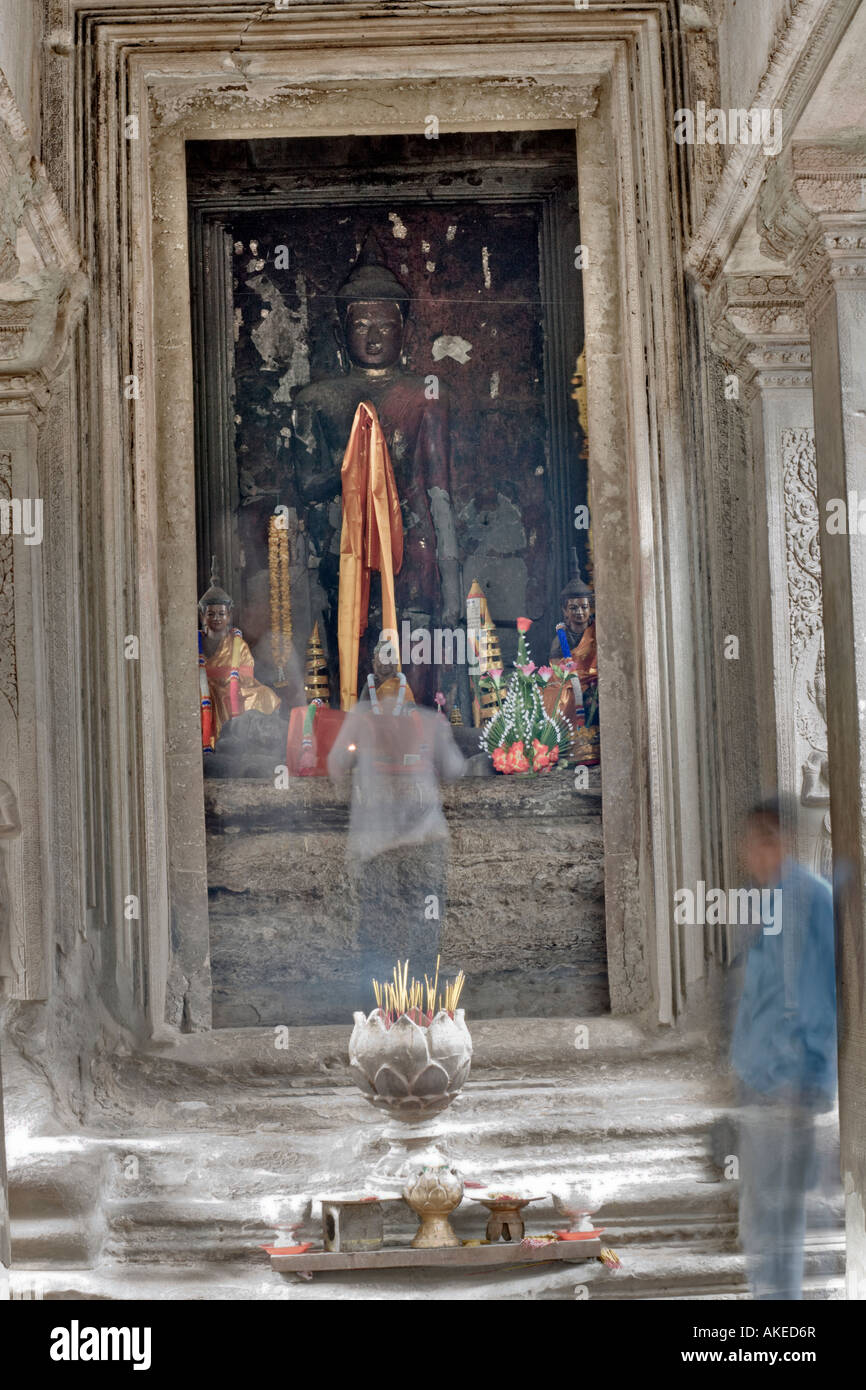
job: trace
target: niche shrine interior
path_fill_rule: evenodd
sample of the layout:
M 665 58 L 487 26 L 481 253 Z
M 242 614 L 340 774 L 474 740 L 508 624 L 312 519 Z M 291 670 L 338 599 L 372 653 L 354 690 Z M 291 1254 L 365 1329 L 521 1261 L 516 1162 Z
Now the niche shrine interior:
M 338 627 L 341 521 L 340 469 L 357 400 L 377 400 L 394 469 L 405 534 L 396 610 L 401 662 L 416 703 L 439 709 L 467 761 L 463 778 L 442 790 L 449 836 L 446 878 L 425 883 L 403 912 L 422 916 L 445 969 L 466 969 L 479 1016 L 594 1014 L 608 1009 L 598 737 L 545 776 L 500 776 L 479 744 L 480 727 L 495 706 L 479 685 L 488 668 L 503 669 L 506 682 L 518 655 L 518 617 L 532 620 L 526 641 L 538 667 L 547 666 L 569 580 L 591 589 L 593 561 L 589 520 L 579 226 L 574 135 L 561 129 L 467 134 L 188 142 L 187 153 L 195 375 L 197 561 L 202 595 L 213 577 L 233 601 L 231 624 L 243 630 L 258 681 L 279 698 L 247 701 L 254 717 L 225 723 L 204 758 L 209 918 L 214 1026 L 337 1022 L 369 987 L 354 930 L 358 887 L 346 859 L 347 797 L 319 756 L 313 776 L 298 777 L 303 710 L 317 697 L 328 710 L 341 704 Z M 403 294 L 399 354 L 391 369 L 355 363 L 346 342 L 345 302 L 355 283 L 361 295 Z M 355 691 L 363 694 L 382 617 L 380 576 L 375 572 Z M 472 598 L 480 589 L 492 645 L 473 666 Z M 321 742 L 322 715 L 310 726 Z

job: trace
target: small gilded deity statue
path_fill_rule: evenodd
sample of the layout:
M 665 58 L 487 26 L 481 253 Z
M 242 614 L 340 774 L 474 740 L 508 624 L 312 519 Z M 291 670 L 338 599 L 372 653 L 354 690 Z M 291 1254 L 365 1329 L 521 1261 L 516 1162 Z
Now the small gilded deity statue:
M 203 749 L 212 751 L 223 727 L 228 721 L 253 711 L 266 715 L 275 714 L 280 708 L 280 701 L 275 692 L 254 678 L 254 659 L 240 629 L 231 627 L 233 601 L 229 594 L 213 582 L 198 602 L 201 626 L 199 634 L 199 659 Z
M 545 692 L 545 706 L 550 714 L 554 710 L 548 707 L 548 701 L 563 701 L 560 711 L 573 720 L 572 757 L 574 762 L 591 766 L 598 764 L 600 757 L 598 706 L 598 671 L 593 591 L 576 576 L 561 591 L 562 623 L 558 625 L 550 653 L 551 662 L 563 663 L 565 671 L 571 671 L 571 691 L 557 695 L 552 681 Z
M 578 578 L 573 578 L 561 591 L 560 599 L 563 618 L 562 630 L 570 651 L 573 664 L 582 688 L 587 725 L 597 722 L 597 692 L 598 670 L 594 602 L 593 590 Z M 564 654 L 558 631 L 551 645 L 550 656 L 551 661 L 562 662 Z
M 380 701 L 388 701 L 390 710 L 399 712 L 404 706 L 414 704 L 414 697 L 405 677 L 400 671 L 393 645 L 389 639 L 383 637 L 376 645 L 372 658 L 372 671 L 361 697 L 361 701 L 367 701 L 378 707 Z

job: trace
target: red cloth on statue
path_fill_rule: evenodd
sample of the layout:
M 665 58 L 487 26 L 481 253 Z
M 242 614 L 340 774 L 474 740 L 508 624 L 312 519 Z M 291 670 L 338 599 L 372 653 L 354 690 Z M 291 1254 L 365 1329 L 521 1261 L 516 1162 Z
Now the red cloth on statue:
M 319 706 L 313 719 L 313 750 L 315 757 L 315 768 L 307 775 L 328 776 L 327 759 L 345 717 L 345 712 Z M 309 706 L 303 706 L 292 708 L 289 725 L 286 762 L 290 775 L 299 776 L 304 721 Z

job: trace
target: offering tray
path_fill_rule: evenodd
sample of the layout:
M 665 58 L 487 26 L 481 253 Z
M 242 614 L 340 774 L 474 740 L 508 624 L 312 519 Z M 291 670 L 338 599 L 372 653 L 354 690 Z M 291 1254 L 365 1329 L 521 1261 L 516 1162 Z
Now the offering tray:
M 413 1249 L 407 1239 L 405 1244 L 398 1242 L 380 1249 L 353 1253 L 329 1252 L 319 1249 L 300 1254 L 272 1254 L 270 1259 L 272 1270 L 281 1274 L 411 1267 L 480 1269 L 520 1265 L 544 1264 L 553 1261 L 579 1262 L 599 1258 L 602 1242 L 598 1239 L 574 1241 L 559 1240 L 536 1246 L 518 1242 L 431 1249 Z

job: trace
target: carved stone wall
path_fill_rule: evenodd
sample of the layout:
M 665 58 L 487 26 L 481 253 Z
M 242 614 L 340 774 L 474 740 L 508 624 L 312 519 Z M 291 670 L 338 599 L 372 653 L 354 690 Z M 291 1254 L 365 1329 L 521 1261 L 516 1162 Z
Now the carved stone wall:
M 599 512 L 599 604 L 608 656 L 603 682 L 604 796 L 609 958 L 617 1010 L 669 1021 L 685 1003 L 715 941 L 678 940 L 669 923 L 673 885 L 729 871 L 735 812 L 799 737 L 813 748 L 813 564 L 807 419 L 797 413 L 808 389 L 807 316 L 830 304 L 815 336 L 822 349 L 818 398 L 832 403 L 824 424 L 824 459 L 843 484 L 843 433 L 860 425 L 837 407 L 839 323 L 830 295 L 862 278 L 863 232 L 832 225 L 862 184 L 842 157 L 825 179 L 819 154 L 799 157 L 797 198 L 783 181 L 762 225 L 755 202 L 779 170 L 758 147 L 675 155 L 669 115 L 680 100 L 678 13 L 689 30 L 690 98 L 781 107 L 789 131 L 859 0 L 703 0 L 691 5 L 510 3 L 507 11 L 441 0 L 435 37 L 428 5 L 411 1 L 292 5 L 285 14 L 255 0 L 42 0 L 47 41 L 18 70 L 43 73 L 42 151 L 52 183 L 32 160 L 35 135 L 0 88 L 0 185 L 12 191 L 0 237 L 0 447 L 14 490 L 44 497 L 50 546 L 14 549 L 15 707 L 0 694 L 19 766 L 0 749 L 23 796 L 22 928 L 30 999 L 12 1007 L 14 1034 L 78 1105 L 105 1013 L 156 1034 L 164 1018 L 190 1029 L 208 1024 L 208 944 L 193 671 L 180 659 L 195 591 L 188 564 L 192 443 L 182 142 L 187 135 L 212 138 L 390 130 L 394 119 L 421 130 L 431 88 L 459 124 L 573 122 L 578 130 L 583 232 L 592 249 L 588 382 L 594 499 Z M 862 1116 L 863 870 L 843 939 L 848 1080 L 843 1091 L 852 1251 L 866 1270 Z M 843 851 L 862 854 L 857 705 L 847 613 L 827 650 L 837 681 L 836 767 Z M 84 287 L 64 209 L 98 282 L 85 331 L 74 326 Z M 693 239 L 681 241 L 678 200 L 697 169 Z M 740 273 L 743 229 L 778 263 Z M 680 274 L 684 258 L 701 289 L 687 322 Z M 141 636 L 145 660 L 133 670 L 121 657 L 124 633 Z M 144 912 L 137 928 L 122 919 L 123 895 L 139 891 Z M 125 373 L 138 372 L 146 390 L 133 404 L 119 390 Z M 720 646 L 728 631 L 743 637 L 739 664 L 725 661 Z M 780 718 L 796 661 L 797 718 Z M 729 372 L 740 375 L 740 402 L 724 395 Z M 128 114 L 139 117 L 138 139 L 121 138 Z M 770 407 L 771 375 L 789 404 Z M 309 1055 L 321 1064 L 322 1041 L 308 1037 Z M 228 1051 L 215 1049 L 208 1064 L 225 1068 Z M 63 375 L 69 345 L 74 344 L 74 376 Z
M 17 717 L 18 699 L 14 612 L 14 577 L 13 538 L 11 533 L 0 535 L 0 698 L 5 699 L 13 716 Z M 0 455 L 0 501 L 12 499 L 12 458 L 9 452 Z
M 722 55 L 720 99 L 725 107 L 750 107 L 756 91 L 798 5 L 798 0 L 764 0 L 759 4 L 742 5 L 733 0 L 716 0 L 719 29 L 719 42 Z
M 185 711 L 193 677 L 175 672 L 172 658 L 184 632 L 172 566 L 188 516 L 185 475 L 175 462 L 187 450 L 189 369 L 174 296 L 185 252 L 177 152 L 185 136 L 275 132 L 384 129 L 371 92 L 335 90 L 343 48 L 365 42 L 356 5 L 318 15 L 316 63 L 306 54 L 307 11 L 291 47 L 295 85 L 286 83 L 280 35 L 289 19 L 269 11 L 254 15 L 233 58 L 234 30 L 220 30 L 221 5 L 208 7 L 210 48 L 201 48 L 195 15 L 180 16 L 169 38 L 157 0 L 110 30 L 104 16 L 120 7 L 47 0 L 45 69 L 68 95 L 52 94 L 44 141 L 64 204 L 85 229 L 94 265 L 106 251 L 101 209 L 92 189 L 70 188 L 69 169 L 92 159 L 101 196 L 123 196 L 119 239 L 108 247 L 93 321 L 106 329 L 86 339 L 92 434 L 71 445 L 88 451 L 89 467 L 81 470 L 88 617 L 83 632 L 66 644 L 68 671 L 85 671 L 85 751 L 72 749 L 91 810 L 91 832 L 81 849 L 88 872 L 87 912 L 123 965 L 121 975 L 157 1027 L 162 1013 L 163 967 L 172 943 L 177 957 L 168 1013 L 175 1022 L 206 1019 L 207 931 L 201 908 L 203 835 L 185 811 L 199 795 L 196 770 L 184 751 L 195 719 Z M 519 62 L 505 44 L 469 87 L 452 70 L 445 80 L 421 16 L 407 5 L 399 18 L 379 13 L 380 34 L 413 55 L 402 76 L 393 62 L 390 79 L 403 117 L 414 120 L 434 79 L 437 103 L 460 121 L 575 119 L 584 124 L 581 179 L 597 235 L 606 236 L 607 199 L 625 229 L 625 275 L 596 273 L 596 371 L 589 370 L 590 411 L 609 456 L 596 444 L 596 497 L 614 533 L 625 504 L 635 532 L 616 553 L 637 595 L 638 614 L 627 614 L 609 578 L 598 581 L 614 661 L 608 663 L 607 710 L 646 708 L 646 724 L 631 726 L 622 765 L 644 777 L 636 806 L 609 759 L 609 802 L 628 811 L 606 823 L 608 862 L 614 872 L 640 843 L 630 890 L 612 894 L 622 916 L 612 939 L 622 965 L 624 1007 L 647 1001 L 647 976 L 657 997 L 671 998 L 670 887 L 690 874 L 712 845 L 721 792 L 714 758 L 695 751 L 697 723 L 710 727 L 712 707 L 746 710 L 738 756 L 749 765 L 755 699 L 742 668 L 717 668 L 716 638 L 748 607 L 750 481 L 743 412 L 725 404 L 719 374 L 709 383 L 720 469 L 699 485 L 681 470 L 683 381 L 678 360 L 684 332 L 677 306 L 675 206 L 658 171 L 673 158 L 669 110 L 680 99 L 676 46 L 664 21 L 652 36 L 637 8 L 555 16 L 555 37 L 531 5 L 516 15 L 509 43 L 524 43 Z M 688 8 L 691 92 L 709 100 L 718 87 L 715 33 L 726 9 L 709 2 Z M 781 32 L 763 97 L 795 87 L 805 21 Z M 622 374 L 636 371 L 649 341 L 655 342 L 649 406 L 636 396 L 634 422 L 623 428 Z M 841 1 L 813 0 L 806 8 L 826 47 L 847 12 Z M 702 537 L 681 527 L 703 498 L 709 510 L 696 523 L 714 527 L 715 568 L 702 577 Z M 717 263 L 707 240 L 725 209 L 714 196 L 697 231 L 695 257 L 703 268 Z M 150 660 L 133 674 L 119 659 L 119 638 L 131 629 L 143 638 Z M 605 185 L 601 114 L 609 128 L 633 133 L 617 147 L 618 174 Z M 143 905 L 142 930 L 125 937 L 117 919 L 124 895 L 136 887 Z M 117 376 L 136 367 L 151 385 L 138 403 L 125 405 L 117 390 Z M 654 903 L 653 942 L 631 926 L 650 898 Z M 114 137 L 133 108 L 140 122 L 139 138 L 120 145 Z M 619 660 L 636 625 L 641 646 L 639 664 Z M 93 771 L 93 747 L 130 797 Z M 102 668 L 108 677 L 106 708 L 90 715 Z M 97 79 L 109 105 L 94 115 L 86 99 Z M 169 439 L 175 463 L 162 475 L 152 462 Z M 720 617 L 707 648 L 703 620 L 709 603 Z M 638 462 L 627 491 L 620 482 L 625 457 Z M 95 863 L 104 828 L 111 872 Z M 762 155 L 747 152 L 749 180 L 759 178 Z M 167 835 L 166 806 L 178 808 L 177 836 Z M 733 165 L 719 180 L 729 194 L 739 177 Z M 683 980 L 701 968 L 700 951 L 684 967 Z M 468 19 L 453 5 L 454 39 Z M 178 61 L 176 55 L 187 37 L 196 56 Z M 609 402 L 602 393 L 605 379 L 620 381 Z M 584 64 L 579 42 L 595 45 L 595 56 Z M 152 304 L 159 319 L 156 338 L 147 331 Z M 715 155 L 701 176 L 706 185 L 717 173 Z M 141 228 L 140 243 L 124 240 L 128 227 Z M 637 188 L 638 218 L 624 195 Z M 75 153 L 67 140 L 76 130 L 84 142 Z M 181 943 L 196 939 L 195 951 L 185 959 Z M 526 62 L 540 77 L 527 87 Z M 753 286 L 750 311 L 763 312 Z M 644 332 L 621 333 L 626 319 Z M 162 281 L 156 297 L 151 266 Z
M 609 648 L 600 700 L 614 743 L 602 765 L 611 999 L 621 1012 L 655 1007 L 666 1020 L 672 1016 L 669 949 L 671 884 L 699 874 L 700 806 L 695 789 L 694 590 L 688 579 L 693 545 L 681 522 L 691 511 L 681 429 L 681 381 L 674 224 L 665 151 L 650 147 L 649 131 L 663 128 L 666 100 L 656 31 L 638 11 L 545 14 L 543 26 L 532 5 L 513 12 L 507 43 L 459 53 L 450 46 L 478 26 L 456 6 L 438 48 L 431 44 L 424 14 L 377 12 L 378 32 L 401 38 L 374 80 L 357 78 L 358 48 L 370 42 L 369 23 L 354 6 L 321 8 L 313 54 L 292 31 L 292 83 L 286 83 L 280 29 L 294 20 L 271 16 L 245 33 L 246 50 L 228 70 L 216 20 L 208 31 L 213 52 L 199 48 L 176 67 L 182 24 L 169 35 L 143 11 L 120 35 L 88 16 L 102 91 L 122 98 L 95 127 L 82 107 L 82 128 L 97 151 L 100 180 L 86 209 L 87 238 L 101 262 L 93 321 L 106 329 L 91 340 L 100 417 L 88 444 L 90 475 L 103 478 L 103 525 L 122 547 L 114 556 L 131 603 L 121 615 L 97 534 L 87 536 L 111 693 L 119 677 L 116 641 L 120 631 L 136 630 L 151 659 L 139 668 L 125 704 L 105 712 L 104 744 L 124 786 L 130 768 L 136 796 L 113 801 L 106 825 L 113 873 L 107 896 L 115 914 L 123 893 L 139 888 L 150 1025 L 158 1028 L 163 1009 L 174 1026 L 205 1027 L 209 1019 L 208 942 L 194 669 L 180 664 L 197 590 L 188 537 L 193 509 L 184 140 L 205 136 L 384 131 L 380 84 L 387 82 L 389 110 L 402 128 L 421 129 L 432 99 L 444 122 L 463 129 L 494 123 L 576 122 L 580 197 L 588 212 L 586 240 L 597 246 L 588 294 L 590 465 L 594 478 L 599 621 Z M 126 189 L 126 211 L 117 226 L 142 228 L 141 242 L 106 241 L 99 198 Z M 130 410 L 117 396 L 117 366 L 140 372 L 146 388 Z M 140 114 L 140 138 L 121 149 L 112 136 L 132 108 Z M 649 400 L 645 382 L 647 350 L 654 359 Z
M 713 840 L 705 853 L 712 882 L 726 883 L 736 881 L 736 835 L 742 813 L 760 792 L 760 706 L 765 694 L 756 675 L 759 642 L 755 621 L 754 589 L 755 493 L 750 447 L 749 403 L 732 361 L 723 359 L 709 346 L 716 329 L 705 304 L 695 305 L 696 347 L 702 389 L 694 401 L 694 427 L 699 470 L 704 542 L 699 574 L 708 596 L 708 616 L 703 645 L 708 704 L 713 713 L 704 730 L 704 786 L 719 789 L 713 817 Z M 723 929 L 707 929 L 708 949 L 722 953 L 725 934 Z
M 796 792 L 802 808 L 801 850 L 815 870 L 829 878 L 833 875 L 829 812 L 830 798 L 827 734 L 820 529 L 814 429 L 808 428 L 783 430 L 781 444 L 784 472 L 785 535 L 790 642 L 792 715 L 794 726 Z
M 814 431 L 810 429 L 785 429 L 782 435 L 782 454 L 784 462 L 785 533 L 787 569 L 787 594 L 790 613 L 790 640 L 792 664 L 796 671 L 811 656 L 814 664 L 816 639 L 820 640 L 822 633 L 822 615 L 820 545 Z M 798 705 L 796 712 L 798 725 L 807 717 Z
M 79 129 L 84 140 L 77 159 L 95 158 L 105 188 L 124 192 L 126 225 L 143 228 L 142 246 L 126 257 L 124 244 L 102 286 L 98 318 L 109 330 L 102 344 L 90 338 L 88 352 L 102 410 L 90 420 L 95 430 L 98 421 L 106 446 L 98 445 L 96 433 L 87 444 L 103 472 L 91 468 L 84 483 L 85 547 L 94 558 L 88 578 L 88 640 L 84 641 L 85 669 L 91 661 L 91 695 L 97 690 L 100 662 L 93 654 L 104 642 L 108 676 L 108 709 L 95 715 L 86 736 L 135 794 L 127 804 L 96 778 L 85 800 L 92 809 L 92 833 L 82 852 L 90 865 L 88 901 L 93 919 L 111 933 L 118 956 L 125 948 L 117 924 L 118 909 L 126 891 L 138 885 L 143 904 L 152 896 L 136 946 L 126 942 L 146 971 L 161 973 L 157 964 L 173 939 L 176 945 L 200 911 L 184 896 L 187 886 L 198 901 L 204 877 L 187 871 L 176 874 L 175 915 L 170 921 L 164 870 L 170 853 L 158 812 L 169 784 L 180 796 L 169 796 L 169 804 L 181 805 L 188 792 L 196 796 L 194 768 L 185 764 L 179 751 L 189 731 L 186 720 L 163 728 L 159 711 L 164 693 L 173 689 L 171 667 L 163 680 L 160 629 L 169 652 L 180 636 L 169 595 L 154 566 L 154 511 L 169 505 L 162 536 L 171 542 L 185 513 L 177 474 L 158 482 L 149 465 L 155 443 L 168 436 L 183 449 L 185 436 L 173 428 L 180 423 L 189 381 L 183 358 L 185 343 L 175 337 L 155 346 L 146 331 L 151 282 L 146 272 L 152 252 L 158 272 L 176 273 L 178 261 L 164 234 L 166 227 L 180 225 L 175 215 L 183 195 L 175 180 L 176 142 L 191 133 L 291 131 L 300 117 L 307 132 L 313 119 L 320 120 L 322 129 L 355 129 L 375 119 L 375 103 L 339 96 L 329 87 L 309 87 L 312 72 L 301 40 L 293 46 L 293 72 L 309 85 L 286 86 L 279 45 L 282 26 L 290 21 L 270 11 L 252 16 L 243 38 L 243 51 L 227 58 L 229 29 L 225 33 L 226 44 L 220 47 L 220 4 L 214 3 L 208 10 L 213 51 L 198 48 L 199 56 L 185 65 L 166 58 L 164 73 L 159 70 L 158 50 L 168 37 L 156 0 L 152 12 L 140 8 L 134 16 L 124 15 L 122 33 L 104 28 L 104 17 L 118 6 L 90 7 L 82 0 L 47 0 L 45 11 L 50 38 L 43 61 L 58 92 L 53 92 L 45 125 L 45 146 L 65 204 L 88 229 L 88 247 L 96 262 L 100 239 L 96 234 L 100 209 L 82 189 L 70 189 L 68 170 L 76 164 L 68 134 Z M 666 758 L 674 738 L 684 754 L 694 736 L 694 711 L 713 686 L 708 678 L 697 692 L 679 674 L 658 701 L 669 675 L 658 649 L 675 653 L 677 672 L 691 666 L 694 653 L 706 674 L 707 654 L 702 635 L 685 640 L 685 634 L 702 631 L 690 594 L 701 592 L 701 603 L 715 601 L 717 609 L 724 593 L 739 613 L 747 604 L 749 528 L 744 521 L 751 484 L 745 457 L 746 428 L 741 413 L 716 398 L 722 381 L 718 376 L 709 384 L 721 459 L 718 477 L 710 479 L 704 497 L 713 503 L 718 566 L 706 588 L 691 589 L 688 578 L 694 565 L 701 566 L 701 542 L 693 536 L 676 542 L 675 514 L 690 514 L 693 482 L 684 483 L 667 467 L 663 497 L 649 472 L 636 483 L 639 514 L 651 519 L 628 565 L 640 577 L 640 618 L 645 634 L 645 671 L 649 680 L 648 801 L 639 818 L 655 825 L 653 856 L 642 856 L 643 888 L 653 882 L 657 903 L 667 902 L 670 881 L 682 878 L 685 861 L 695 862 L 696 842 L 691 836 L 692 816 L 684 809 L 695 795 L 699 774 L 695 756 Z M 652 162 L 672 157 L 669 109 L 679 98 L 676 50 L 662 24 L 658 43 L 664 50 L 670 76 L 667 92 L 657 80 L 654 92 L 649 74 L 663 71 L 655 63 L 661 49 L 648 42 L 643 19 L 624 5 L 615 16 L 598 11 L 555 19 L 562 26 L 555 43 L 586 38 L 596 45 L 609 44 L 605 99 L 612 102 L 612 119 L 623 129 L 655 121 L 655 135 L 645 143 L 653 158 L 645 165 L 634 154 L 641 142 L 622 148 L 622 177 L 640 189 L 650 176 Z M 788 25 L 781 11 L 772 18 L 776 40 L 760 91 L 763 101 L 796 100 L 806 78 L 801 70 L 810 25 L 817 53 L 805 65 L 819 63 L 851 11 L 843 0 L 808 0 Z M 579 54 L 569 78 L 563 76 L 529 5 L 511 37 L 524 39 L 543 79 L 530 89 L 521 78 L 518 119 L 532 121 L 548 117 L 560 119 L 592 109 L 592 85 L 598 81 L 598 67 L 581 88 Z M 736 151 L 719 178 L 718 198 L 714 193 L 697 232 L 691 258 L 705 270 L 718 263 L 727 232 L 708 254 L 715 227 L 736 221 L 736 199 L 748 195 L 767 167 L 762 153 Z M 722 4 L 709 1 L 687 8 L 682 27 L 688 32 L 690 96 L 710 99 L 722 81 L 717 70 L 717 31 L 730 35 L 734 16 Z M 474 73 L 474 83 L 468 95 L 458 76 L 437 79 L 437 100 L 444 109 L 451 103 L 463 123 L 488 119 L 494 102 L 497 120 L 516 102 L 518 89 L 501 77 L 509 62 L 495 57 L 484 74 Z M 410 92 L 422 102 L 425 81 L 436 74 L 437 56 L 410 6 L 401 17 L 400 39 L 419 59 L 397 91 L 407 113 Z M 641 313 L 651 294 L 656 305 L 660 295 L 652 289 L 647 250 L 638 234 L 629 233 L 628 256 L 635 271 L 633 284 L 625 289 L 628 302 Z M 153 650 L 141 683 L 132 682 L 118 655 L 118 638 L 131 627 L 143 635 Z M 193 996 L 202 1000 L 193 981 L 206 956 L 206 929 L 200 926 L 200 946 L 195 959 L 179 963 L 172 1015 L 181 1019 Z M 159 378 L 156 390 L 129 409 L 117 398 L 116 373 L 137 365 Z M 317 33 L 329 35 L 335 44 L 325 66 L 331 74 L 339 72 L 338 48 L 361 39 L 352 29 L 358 8 L 345 6 L 338 35 L 331 12 L 323 11 Z M 651 380 L 666 419 L 677 421 L 678 370 L 661 354 Z M 748 715 L 740 742 L 745 763 L 752 734 L 752 696 L 742 688 L 744 667 L 720 669 L 736 695 L 720 704 L 729 708 L 744 700 Z M 758 288 L 745 286 L 743 327 L 764 331 L 766 314 Z M 632 49 L 644 43 L 647 60 L 632 98 L 620 75 Z M 98 75 L 111 103 L 120 92 L 126 105 L 112 105 L 91 122 L 85 96 Z M 95 863 L 99 824 L 105 826 L 112 847 L 108 857 L 117 879 L 109 883 Z M 140 139 L 120 147 L 113 138 L 133 104 L 141 122 Z M 197 833 L 188 844 L 182 826 L 177 852 L 187 864 L 200 863 L 202 842 Z M 180 17 L 171 34 L 172 51 L 197 34 L 195 17 Z M 671 213 L 662 197 L 656 220 L 654 247 L 667 247 Z M 700 774 L 709 803 L 719 796 L 712 757 L 703 755 Z M 648 558 L 677 543 L 681 546 L 668 574 L 655 573 Z M 599 283 L 601 313 L 620 313 L 623 301 L 612 286 Z M 583 183 L 591 191 L 597 178 L 591 140 L 585 140 Z M 608 490 L 597 455 L 598 496 L 615 515 L 618 497 Z M 101 545 L 106 530 L 122 547 L 124 558 L 121 566 Z M 142 994 L 158 1017 L 160 988 L 153 977 Z M 679 448 L 677 441 L 661 444 L 653 424 L 647 433 L 650 454 L 661 447 Z M 389 39 L 395 34 L 397 21 L 383 13 L 377 17 Z M 624 825 L 622 839 L 609 842 L 612 864 L 628 841 Z M 77 94 L 81 122 L 75 123 L 69 107 L 69 90 Z M 599 392 L 589 382 L 598 421 L 604 421 Z M 716 178 L 715 155 L 701 177 L 705 184 Z M 740 564 L 725 551 L 723 538 L 731 536 Z M 465 18 L 456 4 L 453 9 L 455 37 Z M 596 355 L 598 384 L 606 349 L 599 346 Z M 610 633 L 616 632 L 618 621 L 612 605 L 608 614 Z M 655 927 L 661 941 L 671 929 L 659 919 Z M 633 979 L 647 968 L 645 962 L 628 967 Z M 630 341 L 623 362 L 643 349 Z M 138 44 L 145 48 L 150 66 L 138 62 Z M 701 830 L 703 854 L 714 837 Z M 65 96 L 58 96 L 61 71 L 66 73 Z M 119 610 L 120 593 L 131 597 L 124 613 Z M 727 62 L 738 47 L 727 37 Z M 675 353 L 680 328 L 668 333 Z M 624 930 L 618 947 L 632 953 Z M 129 464 L 122 476 L 115 466 L 121 457 Z M 170 760 L 161 764 L 160 749 L 169 746 Z M 634 435 L 620 444 L 632 451 L 637 441 Z M 622 799 L 612 781 L 609 791 L 618 805 Z M 83 41 L 78 55 L 72 40 L 77 31 Z M 135 520 L 130 520 L 130 499 L 136 497 Z M 178 681 L 177 701 L 189 682 Z M 86 779 L 90 758 L 80 758 Z M 735 625 L 727 613 L 720 627 Z M 637 946 L 637 957 L 645 955 L 645 946 Z M 148 566 L 141 565 L 137 556 L 148 557 Z M 668 861 L 663 873 L 658 867 L 665 857 Z M 662 544 L 646 546 L 651 537 Z M 629 911 L 638 909 L 639 894 Z M 711 665 L 719 659 L 713 647 Z
M 766 5 L 735 6 L 726 3 L 724 23 L 720 26 L 719 43 L 725 56 L 720 75 L 720 98 L 722 106 L 753 107 L 780 112 L 785 146 L 806 103 L 859 5 L 859 0 L 801 0 L 796 6 L 784 0 L 775 0 L 772 15 Z M 764 150 L 761 144 L 728 145 L 724 165 L 686 253 L 686 265 L 699 282 L 709 289 L 726 264 L 777 157 Z M 757 71 L 760 64 L 760 81 L 750 94 L 745 90 L 753 85 L 748 73 Z M 756 23 L 760 34 L 757 45 L 750 40 L 749 28 Z M 762 65 L 759 56 L 765 43 L 768 56 Z
M 42 17 L 40 0 L 27 0 L 27 3 L 16 3 L 5 6 L 0 25 L 0 70 L 4 75 L 26 126 L 30 132 L 33 152 L 38 152 L 41 118 L 40 107 L 39 60 L 39 45 Z
M 16 654 L 14 575 L 14 543 L 12 531 L 5 535 L 0 529 L 0 757 L 4 780 L 14 787 L 18 786 L 18 676 Z M 9 901 L 0 907 L 4 915 L 8 912 L 8 921 L 0 921 L 0 931 L 9 932 L 9 948 L 16 975 L 20 975 L 23 964 L 21 935 L 23 906 L 22 859 L 20 840 L 16 839 L 8 842 L 0 852 L 5 854 L 5 870 Z M 13 498 L 12 452 L 0 452 L 0 504 Z M 0 1241 L 2 1241 L 2 1220 L 0 1220 Z M 4 867 L 0 861 L 0 874 Z M 0 1206 L 3 1199 L 0 1189 Z
M 51 928 L 54 918 L 55 861 L 72 862 L 59 852 L 53 835 L 56 803 L 75 788 L 57 779 L 68 731 L 63 701 L 55 702 L 49 689 L 50 657 L 56 655 L 50 638 L 57 618 L 44 587 L 47 557 L 51 555 L 60 513 L 53 515 L 38 440 L 52 388 L 66 370 L 71 333 L 84 300 L 85 282 L 78 256 L 43 167 L 32 155 L 32 138 L 5 80 L 0 73 L 0 186 L 4 191 L 0 216 L 0 495 L 16 504 L 9 517 L 11 534 L 0 535 L 0 755 L 5 777 L 18 797 L 23 833 L 8 855 L 12 914 L 12 951 L 17 973 L 13 997 L 25 1001 L 45 1000 L 51 992 L 54 951 Z M 40 1027 L 33 1009 L 12 1005 L 13 1026 Z M 69 565 L 75 551 L 61 547 L 52 554 L 65 559 L 64 593 L 70 589 Z M 39 515 L 41 526 L 28 536 L 21 525 Z M 63 819 L 74 826 L 67 804 Z M 35 45 L 28 61 L 37 62 Z
M 830 501 L 862 489 L 862 435 L 856 406 L 863 393 L 864 330 L 864 178 L 866 150 L 862 132 L 862 62 L 866 14 L 863 5 L 802 0 L 781 30 L 754 100 L 783 112 L 783 149 L 774 156 L 733 148 L 687 255 L 687 264 L 708 294 L 716 349 L 743 374 L 751 412 L 750 448 L 755 478 L 756 518 L 754 568 L 758 669 L 772 675 L 772 697 L 761 712 L 761 752 L 765 779 L 800 797 L 803 826 L 800 848 L 824 874 L 837 865 L 835 907 L 837 921 L 841 1143 L 848 1210 L 848 1281 L 854 1298 L 866 1287 L 862 1065 L 866 990 L 862 928 L 866 881 L 863 816 L 862 710 L 865 681 L 858 625 L 865 583 L 857 525 L 835 532 L 819 525 Z M 832 807 L 832 857 L 827 795 Z

